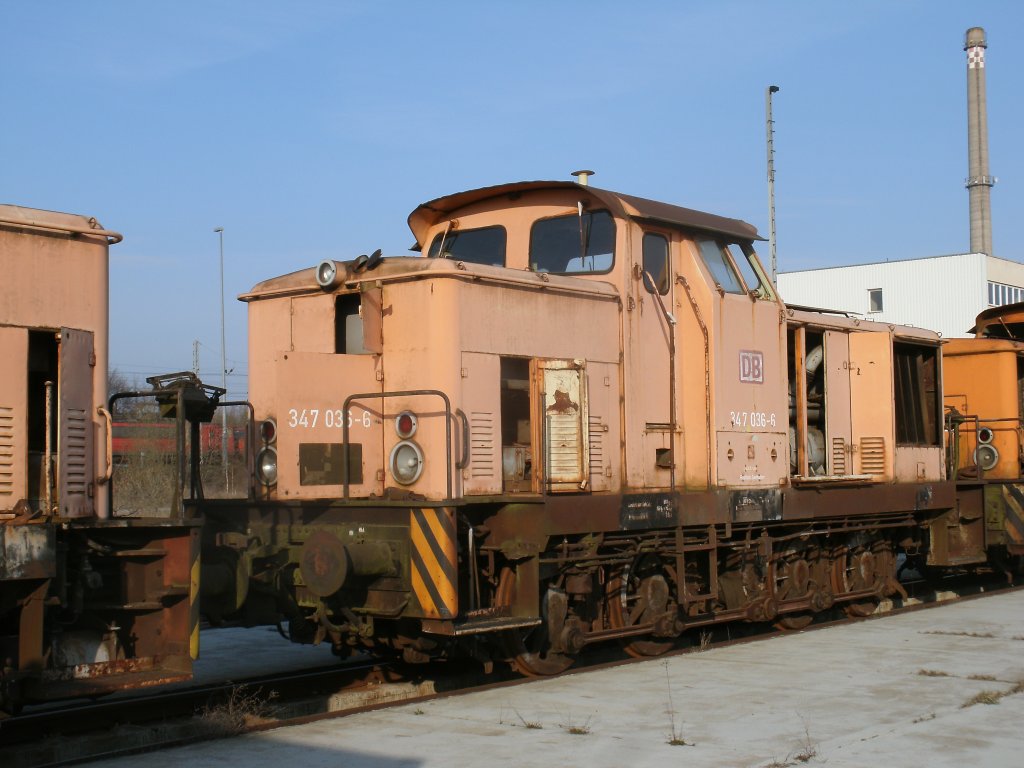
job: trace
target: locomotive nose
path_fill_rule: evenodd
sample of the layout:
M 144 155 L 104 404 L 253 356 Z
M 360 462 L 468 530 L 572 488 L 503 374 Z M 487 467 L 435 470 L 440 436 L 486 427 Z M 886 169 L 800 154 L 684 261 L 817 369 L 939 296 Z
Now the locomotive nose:
M 398 569 L 390 547 L 384 542 L 354 542 L 344 545 L 339 538 L 329 531 L 319 530 L 312 534 L 303 545 L 300 558 L 300 573 L 307 588 L 314 594 L 322 598 L 331 596 L 340 589 L 351 575 L 364 576 L 392 576 L 397 574 Z

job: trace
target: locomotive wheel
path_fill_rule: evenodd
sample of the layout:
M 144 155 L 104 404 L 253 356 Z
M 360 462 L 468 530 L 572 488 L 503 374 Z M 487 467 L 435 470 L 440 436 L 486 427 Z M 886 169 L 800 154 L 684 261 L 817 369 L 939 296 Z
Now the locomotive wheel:
M 807 611 L 802 611 L 779 616 L 773 624 L 778 629 L 785 631 L 798 631 L 803 629 L 810 625 L 814 618 L 813 612 Z
M 516 630 L 504 633 L 503 644 L 507 653 L 511 656 L 513 668 L 524 675 L 534 677 L 557 675 L 569 668 L 575 661 L 573 656 L 551 651 L 551 644 L 549 636 L 546 605 L 542 605 L 542 624 L 521 632 Z M 501 572 L 495 596 L 495 604 L 499 606 L 512 606 L 515 600 L 518 583 L 514 569 L 506 567 Z
M 656 556 L 648 555 L 639 558 L 631 564 L 618 569 L 608 582 L 606 588 L 609 624 L 613 628 L 620 629 L 647 623 L 653 623 L 665 616 L 672 598 L 669 585 L 659 560 Z M 672 639 L 660 640 L 630 638 L 622 641 L 623 648 L 627 654 L 637 658 L 661 655 L 671 649 L 675 643 Z
M 806 596 L 811 585 L 811 565 L 802 557 L 791 559 L 787 558 L 786 553 L 782 553 L 779 558 L 771 565 L 771 582 L 776 602 L 780 604 L 784 601 Z M 814 619 L 814 611 L 801 611 L 780 615 L 774 622 L 775 627 L 784 631 L 796 631 L 806 628 Z
M 843 550 L 833 563 L 832 578 L 834 590 L 837 596 L 851 592 L 873 589 L 878 591 L 879 595 L 862 598 L 844 604 L 843 608 L 847 615 L 853 617 L 865 617 L 873 614 L 880 602 L 880 594 L 887 578 L 891 575 L 894 580 L 894 559 L 890 550 L 884 548 L 876 553 L 866 546 Z

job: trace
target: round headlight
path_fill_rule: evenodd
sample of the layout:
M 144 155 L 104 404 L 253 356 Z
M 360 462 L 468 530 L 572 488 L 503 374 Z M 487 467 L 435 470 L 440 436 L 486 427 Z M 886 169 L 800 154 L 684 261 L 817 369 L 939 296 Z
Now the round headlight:
M 257 474 L 261 482 L 268 487 L 277 484 L 278 470 L 277 454 L 275 449 L 271 447 L 264 447 L 257 456 Z
M 277 431 L 276 422 L 272 419 L 267 419 L 262 421 L 259 427 L 261 439 L 268 444 L 275 443 Z
M 418 445 L 411 441 L 403 441 L 396 444 L 391 452 L 389 462 L 392 474 L 396 482 L 405 485 L 409 485 L 415 482 L 420 476 L 423 470 L 424 456 Z
M 992 445 L 983 443 L 977 447 L 974 453 L 974 461 L 983 471 L 988 471 L 994 468 L 999 462 L 999 451 Z
M 980 443 L 985 444 L 991 443 L 994 438 L 994 433 L 992 429 L 988 427 L 979 427 L 977 434 L 977 438 Z
M 330 288 L 334 286 L 337 278 L 337 268 L 334 260 L 324 260 L 318 266 L 316 272 L 316 278 L 319 285 L 324 288 Z
M 395 424 L 396 431 L 399 437 L 403 439 L 411 438 L 415 434 L 418 424 L 417 416 L 412 411 L 403 411 L 396 417 Z

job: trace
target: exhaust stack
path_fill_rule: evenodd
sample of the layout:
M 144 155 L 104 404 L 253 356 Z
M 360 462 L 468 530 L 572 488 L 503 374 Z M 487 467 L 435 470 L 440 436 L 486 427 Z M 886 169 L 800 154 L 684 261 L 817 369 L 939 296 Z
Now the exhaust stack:
M 990 190 L 997 180 L 989 172 L 986 92 L 985 87 L 985 50 L 987 46 L 984 28 L 977 27 L 966 30 L 964 48 L 967 54 L 968 126 L 969 174 L 965 182 L 969 193 L 970 219 L 970 248 L 973 253 L 992 254 Z

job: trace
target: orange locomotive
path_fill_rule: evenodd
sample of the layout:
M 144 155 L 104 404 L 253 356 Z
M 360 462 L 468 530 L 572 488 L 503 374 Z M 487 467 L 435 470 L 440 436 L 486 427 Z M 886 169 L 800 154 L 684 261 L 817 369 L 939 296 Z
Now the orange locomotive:
M 420 256 L 334 261 L 260 283 L 244 296 L 250 316 L 250 397 L 260 428 L 258 499 L 195 503 L 204 523 L 201 604 L 212 621 L 286 622 L 295 642 L 329 641 L 341 656 L 359 648 L 399 655 L 408 661 L 462 655 L 509 662 L 528 675 L 558 673 L 588 644 L 617 638 L 632 654 L 657 654 L 694 629 L 727 621 L 770 621 L 797 628 L 834 604 L 861 614 L 898 591 L 897 555 L 929 556 L 933 534 L 947 536 L 946 513 L 955 508 L 955 484 L 945 476 L 940 339 L 930 332 L 785 307 L 752 250 L 758 233 L 744 222 L 595 188 L 581 182 L 522 182 L 460 193 L 422 204 L 408 218 Z
M 0 254 L 4 268 L 0 296 L 0 500 L 0 712 L 15 712 L 23 702 L 87 695 L 187 678 L 197 643 L 198 613 L 192 584 L 198 573 L 199 527 L 177 515 L 145 520 L 113 517 L 109 504 L 111 419 L 107 407 L 108 302 L 107 297 L 108 247 L 122 238 L 88 217 L 0 205 Z
M 945 392 L 951 470 L 957 479 L 957 508 L 948 514 L 948 535 L 937 540 L 937 559 L 967 566 L 988 562 L 1010 574 L 1020 571 L 1024 556 L 1024 442 L 1024 304 L 991 308 L 978 316 L 974 339 L 952 339 L 944 346 Z

